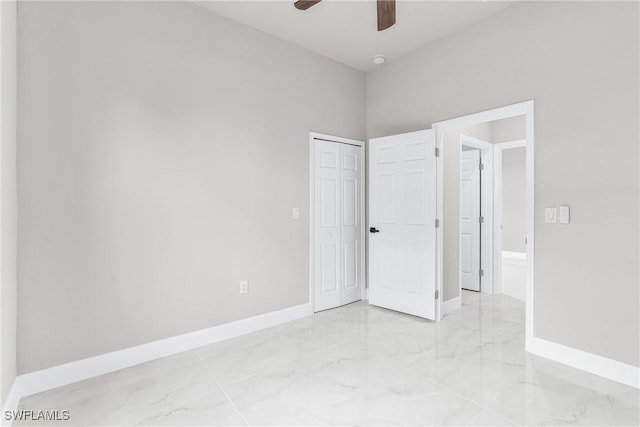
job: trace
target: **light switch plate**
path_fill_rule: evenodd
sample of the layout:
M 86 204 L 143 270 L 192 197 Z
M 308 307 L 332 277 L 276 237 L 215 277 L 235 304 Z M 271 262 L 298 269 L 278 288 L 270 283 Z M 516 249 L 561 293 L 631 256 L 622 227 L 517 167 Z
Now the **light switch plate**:
M 239 286 L 240 294 L 247 294 L 248 292 L 248 280 L 242 280 L 239 282 Z
M 292 211 L 292 218 L 295 219 L 299 219 L 300 217 L 300 209 L 298 208 L 293 208 Z
M 570 206 L 568 205 L 561 205 L 559 209 L 559 223 L 562 224 L 569 224 L 570 222 Z
M 545 223 L 556 223 L 557 221 L 557 208 L 553 207 L 554 208 L 545 208 Z

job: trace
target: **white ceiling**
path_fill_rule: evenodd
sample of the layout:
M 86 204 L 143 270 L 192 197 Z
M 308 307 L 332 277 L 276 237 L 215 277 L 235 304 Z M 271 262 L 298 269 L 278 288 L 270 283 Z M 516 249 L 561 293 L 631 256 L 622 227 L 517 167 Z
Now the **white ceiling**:
M 391 62 L 432 41 L 455 32 L 512 4 L 512 2 L 492 1 L 435 1 L 397 0 L 396 25 L 382 32 L 377 32 L 376 0 L 325 0 L 305 11 L 298 10 L 293 6 L 294 0 L 228 1 L 196 1 L 201 6 L 233 20 L 265 32 L 362 71 L 369 71 L 376 68 L 371 59 L 374 55 L 383 54 Z

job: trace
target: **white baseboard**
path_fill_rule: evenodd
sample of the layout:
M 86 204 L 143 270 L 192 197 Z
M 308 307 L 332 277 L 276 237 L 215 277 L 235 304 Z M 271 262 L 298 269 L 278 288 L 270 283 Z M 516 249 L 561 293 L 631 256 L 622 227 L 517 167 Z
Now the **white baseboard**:
M 122 369 L 203 346 L 263 329 L 307 316 L 312 314 L 311 304 L 305 304 L 255 316 L 197 331 L 125 349 L 96 356 L 38 371 L 18 376 L 13 385 L 12 392 L 17 398 L 16 402 L 23 397 Z
M 461 306 L 461 297 L 460 295 L 456 297 L 445 301 L 443 301 L 441 310 L 443 315 L 447 314 L 460 308 Z
M 602 377 L 639 389 L 640 389 L 640 367 L 635 366 L 569 347 L 539 338 L 534 338 L 531 353 Z
M 526 253 L 522 252 L 502 251 L 502 256 L 507 258 L 523 260 L 526 260 Z

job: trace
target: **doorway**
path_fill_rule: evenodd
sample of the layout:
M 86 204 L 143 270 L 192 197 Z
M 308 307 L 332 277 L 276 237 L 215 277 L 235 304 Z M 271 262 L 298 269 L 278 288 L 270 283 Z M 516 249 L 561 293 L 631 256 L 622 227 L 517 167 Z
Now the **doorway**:
M 531 351 L 533 340 L 533 302 L 534 286 L 533 277 L 534 255 L 534 144 L 533 126 L 534 101 L 527 101 L 521 103 L 485 111 L 432 124 L 437 135 L 437 148 L 442 153 L 438 160 L 438 215 L 444 226 L 438 229 L 438 263 L 437 288 L 445 297 L 436 303 L 438 320 L 448 312 L 458 309 L 461 305 L 462 281 L 460 276 L 462 260 L 461 253 L 463 246 L 460 241 L 465 231 L 461 226 L 460 185 L 461 174 L 460 163 L 463 158 L 463 146 L 471 147 L 467 151 L 473 151 L 473 145 L 465 144 L 462 135 L 472 136 L 485 142 L 491 142 L 488 152 L 493 152 L 488 157 L 493 165 L 495 153 L 494 146 L 498 141 L 492 137 L 491 125 L 484 134 L 480 128 L 490 123 L 517 117 L 521 119 L 523 136 L 519 138 L 522 142 L 525 152 L 525 191 L 526 231 L 524 249 L 526 256 L 524 269 L 526 274 L 525 295 L 525 338 L 527 351 Z M 493 184 L 490 192 L 483 191 L 486 187 L 483 182 L 479 186 L 478 194 L 480 214 L 477 219 L 481 226 L 475 228 L 481 244 L 471 242 L 469 247 L 477 249 L 480 266 L 478 285 L 483 293 L 501 293 L 500 281 L 503 276 L 497 266 L 502 267 L 502 251 L 501 244 L 493 244 L 501 241 L 493 230 L 498 231 L 502 229 L 501 215 L 493 215 L 497 210 L 492 200 L 490 208 L 485 209 L 487 196 L 494 195 Z M 496 181 L 494 176 L 497 166 L 492 173 L 488 173 L 486 164 L 481 177 Z M 476 269 L 466 260 L 465 268 L 470 272 Z M 478 130 L 477 134 L 465 133 L 469 129 Z M 482 150 L 477 150 L 479 154 L 469 154 L 464 156 L 479 156 Z M 469 218 L 476 215 L 472 212 L 466 211 Z M 490 135 L 486 139 L 478 135 Z M 447 183 L 447 176 L 451 177 Z M 486 217 L 492 215 L 491 219 Z
M 363 142 L 350 139 L 315 133 L 310 133 L 310 289 L 310 296 L 314 312 L 320 311 L 348 304 L 364 298 L 364 167 Z
M 495 260 L 494 264 L 496 293 L 502 293 L 522 301 L 526 299 L 526 183 L 526 140 L 516 140 L 498 143 L 494 145 L 494 170 L 495 218 L 496 227 L 495 238 Z

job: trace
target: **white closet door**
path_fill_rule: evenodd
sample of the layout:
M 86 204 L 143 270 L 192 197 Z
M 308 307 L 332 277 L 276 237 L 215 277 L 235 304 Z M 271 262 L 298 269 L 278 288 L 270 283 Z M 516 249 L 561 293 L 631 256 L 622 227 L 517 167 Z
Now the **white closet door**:
M 335 144 L 340 145 L 341 153 L 341 188 L 342 192 L 341 217 L 342 270 L 341 285 L 342 292 L 341 305 L 347 304 L 361 299 L 362 293 L 362 276 L 361 265 L 362 253 L 361 236 L 362 226 L 361 200 L 362 196 L 361 191 L 361 159 L 362 147 L 343 144 Z
M 315 213 L 315 246 L 314 250 L 315 260 L 315 311 L 336 307 L 341 304 L 341 230 L 340 159 L 340 144 L 317 140 L 314 142 L 315 158 Z
M 475 291 L 480 291 L 480 226 L 480 171 L 479 167 L 480 159 L 480 150 L 474 149 L 461 152 L 460 171 L 460 277 L 462 288 Z
M 370 140 L 369 197 L 370 204 L 369 257 L 370 270 L 369 281 L 369 302 L 375 305 L 430 319 L 435 319 L 436 261 L 436 177 L 435 130 L 426 130 Z
M 315 166 L 314 177 L 314 211 L 315 223 L 314 254 L 315 258 L 314 271 L 315 296 L 314 311 L 320 311 L 357 301 L 362 298 L 363 277 L 362 258 L 362 240 L 363 214 L 361 210 L 362 194 L 362 148 L 358 146 L 320 140 L 314 140 L 314 162 Z

